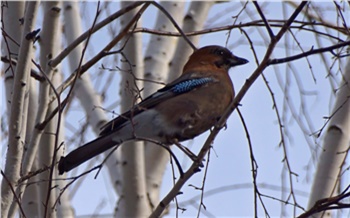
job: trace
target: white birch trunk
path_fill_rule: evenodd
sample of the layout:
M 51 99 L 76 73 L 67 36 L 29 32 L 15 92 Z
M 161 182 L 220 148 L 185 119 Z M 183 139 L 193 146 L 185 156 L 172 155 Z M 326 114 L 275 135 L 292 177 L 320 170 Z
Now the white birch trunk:
M 102 110 L 95 107 L 102 106 L 101 100 L 100 96 L 96 93 L 94 89 L 88 72 L 86 72 L 78 79 L 75 85 L 74 92 L 74 96 L 79 100 L 81 105 L 82 105 L 89 120 L 89 124 L 90 124 L 94 132 L 98 135 L 100 131 L 100 127 L 107 121 L 107 118 Z M 65 31 L 64 33 L 68 44 L 72 42 L 79 36 L 82 34 L 81 24 L 81 18 L 79 12 L 79 2 L 64 2 L 64 13 Z M 82 43 L 74 49 L 68 56 L 69 64 L 71 72 L 77 69 L 79 62 L 81 58 L 83 47 Z
M 3 14 L 4 19 L 3 22 L 3 28 L 5 33 L 14 40 L 19 43 L 21 39 L 23 29 L 23 25 L 18 22 L 20 18 L 24 16 L 25 2 L 7 2 L 7 7 L 4 7 Z M 14 76 L 16 65 L 13 64 L 3 63 L 3 67 L 2 69 L 4 76 L 5 89 L 6 97 L 6 101 L 7 113 L 8 119 L 10 119 L 11 111 L 11 102 L 13 91 Z M 6 56 L 9 61 L 14 60 L 18 61 L 18 56 L 13 54 L 19 54 L 19 46 L 7 37 L 3 37 L 1 43 L 1 53 Z M 3 198 L 3 192 L 0 197 Z M 3 211 L 3 202 L 1 208 Z
M 19 43 L 21 41 L 22 31 L 24 26 L 19 23 L 19 19 L 24 16 L 25 2 L 15 2 L 9 1 L 7 3 L 7 7 L 4 7 L 3 14 L 4 19 L 3 22 L 3 28 L 7 35 Z M 3 68 L 5 80 L 5 87 L 7 107 L 8 116 L 10 116 L 11 106 L 10 102 L 12 98 L 13 90 L 14 73 L 16 66 L 12 64 L 12 65 L 5 63 L 3 63 Z M 1 45 L 1 53 L 6 56 L 9 60 L 13 59 L 14 60 L 18 60 L 18 56 L 14 55 L 19 53 L 19 46 L 14 43 L 13 41 L 8 38 L 2 38 Z
M 17 42 L 20 42 L 20 38 L 22 34 L 23 26 L 18 22 L 20 18 L 24 16 L 25 2 L 7 2 L 7 7 L 4 7 L 3 15 L 4 17 L 3 24 L 4 24 L 3 28 L 6 33 L 13 39 Z M 28 187 L 23 197 L 22 207 L 25 213 L 29 215 L 33 214 L 34 215 L 38 213 L 37 206 L 33 201 L 33 195 L 35 200 L 36 192 L 36 184 Z M 14 73 L 15 65 L 9 66 L 11 64 L 3 63 L 3 70 L 5 86 L 6 98 L 6 102 L 10 102 L 12 97 L 13 89 L 13 77 Z M 6 40 L 3 38 L 1 42 L 2 54 L 6 56 L 10 60 L 18 60 L 17 56 L 13 55 L 19 53 L 19 46 L 15 44 L 12 40 Z M 35 88 L 31 88 L 29 94 L 29 105 L 27 114 L 35 114 L 37 110 L 37 93 Z M 29 140 L 29 134 L 32 130 L 34 126 L 34 116 L 29 116 L 27 120 L 26 135 L 26 145 Z M 7 114 L 9 117 L 11 109 L 10 104 L 6 104 L 7 108 Z M 31 87 L 35 87 L 34 79 L 31 79 Z M 28 195 L 32 196 L 29 199 Z
M 336 188 L 340 181 L 340 173 L 349 147 L 350 135 L 350 103 L 349 99 L 350 93 L 350 60 L 348 57 L 343 76 L 343 80 L 336 95 L 336 99 L 329 123 L 324 138 L 321 152 L 317 166 L 316 173 L 314 178 L 308 206 L 310 209 L 315 203 L 315 202 L 323 198 L 334 196 L 337 192 L 337 188 Z M 312 217 L 330 217 L 330 212 L 324 213 L 318 213 Z
M 39 208 L 38 195 L 38 187 L 41 186 L 37 183 L 27 186 L 23 195 L 23 199 L 21 205 L 23 210 L 27 217 L 39 217 L 39 213 L 38 208 Z M 26 143 L 26 147 L 29 142 L 31 135 L 35 125 L 35 116 L 33 116 L 37 113 L 38 107 L 38 103 L 37 105 L 38 100 L 37 83 L 32 77 L 31 82 L 29 94 L 29 103 L 27 115 L 27 120 Z M 31 169 L 32 172 L 38 170 L 38 163 L 39 162 L 35 161 Z M 35 177 L 33 177 L 28 180 L 28 183 L 32 183 L 38 179 Z M 12 205 L 10 210 L 15 209 Z M 14 212 L 9 212 L 12 213 Z
M 77 80 L 74 89 L 74 96 L 78 99 L 86 114 L 88 118 L 89 123 L 96 135 L 98 135 L 100 130 L 101 125 L 105 123 L 107 119 L 103 111 L 96 106 L 102 106 L 102 105 L 100 96 L 96 93 L 94 89 L 88 72 L 86 72 Z M 64 34 L 68 44 L 72 42 L 82 34 L 82 30 L 81 26 L 82 24 L 80 15 L 79 10 L 79 2 L 67 2 L 69 1 L 63 3 L 64 12 L 63 17 L 65 25 L 65 30 Z M 66 190 L 63 196 L 65 200 L 65 202 L 62 198 L 62 205 L 59 206 L 58 215 L 60 217 L 74 217 L 74 210 L 72 206 L 68 197 L 69 193 L 69 190 Z M 68 58 L 70 71 L 74 72 L 77 68 L 81 58 L 84 45 L 80 44 L 69 54 Z M 64 187 L 66 182 L 61 180 L 60 181 L 60 187 Z M 64 177 L 68 174 L 65 174 L 60 177 Z M 67 148 L 65 152 L 67 155 Z
M 160 36 L 152 34 L 146 51 L 144 62 L 145 62 L 145 68 L 144 77 L 147 81 L 166 82 L 169 74 L 169 63 L 173 56 L 178 41 L 177 37 Z M 163 179 L 163 175 L 167 165 L 169 162 L 169 152 L 158 145 L 149 142 L 145 142 L 145 156 L 147 194 L 151 205 L 155 206 L 159 203 L 160 193 L 160 189 Z M 172 15 L 177 24 L 181 27 L 184 10 L 185 2 L 172 2 L 162 1 L 160 3 L 168 13 Z M 165 16 L 163 12 L 159 11 L 154 29 L 156 30 L 173 32 L 177 31 L 176 29 L 169 19 Z M 146 97 L 156 91 L 164 85 L 150 82 L 144 82 L 144 87 L 143 96 Z
M 61 3 L 56 1 L 57 2 L 47 2 L 43 3 L 43 12 L 44 12 L 40 45 L 40 64 L 45 70 L 46 75 L 51 81 L 56 88 L 59 84 L 59 78 L 60 78 L 58 69 L 51 69 L 48 65 L 49 60 L 57 55 L 60 49 L 61 35 L 61 24 L 59 19 L 61 12 Z M 52 159 L 58 157 L 53 157 L 55 146 L 55 141 L 56 137 L 63 138 L 56 134 L 57 128 L 62 129 L 58 127 L 63 123 L 58 124 L 58 115 L 56 115 L 46 126 L 39 142 L 38 157 L 35 153 L 36 158 L 39 158 L 39 167 L 51 165 Z M 56 217 L 56 214 L 52 209 L 57 197 L 56 192 L 51 189 L 55 186 L 55 177 L 51 178 L 50 177 L 50 171 L 46 171 L 39 175 L 40 180 L 47 181 L 52 179 L 51 184 L 48 182 L 42 183 L 39 187 L 39 200 L 40 204 L 39 211 L 40 217 Z M 40 89 L 45 98 L 49 96 L 53 93 L 52 88 L 47 81 L 41 84 Z M 45 109 L 43 111 L 47 110 L 46 114 L 50 114 L 58 104 L 55 100 L 52 104 L 48 105 L 41 104 Z M 62 121 L 65 118 L 61 117 Z M 62 132 L 58 133 L 62 135 Z M 48 195 L 49 191 L 51 195 Z M 56 173 L 52 174 L 55 176 Z M 48 196 L 50 197 L 47 201 Z M 58 141 L 59 146 L 60 141 Z M 45 102 L 47 104 L 46 99 Z
M 7 178 L 2 180 L 1 189 L 1 217 L 13 217 L 8 214 L 11 204 L 14 198 L 13 194 L 10 188 L 10 186 L 15 189 L 16 182 L 20 178 L 20 174 L 25 137 L 26 127 L 26 117 L 29 99 L 27 94 L 30 89 L 30 80 L 31 60 L 32 54 L 34 50 L 33 45 L 34 40 L 31 38 L 27 39 L 26 36 L 34 30 L 35 21 L 39 2 L 29 2 L 27 5 L 24 20 L 24 24 L 23 33 L 21 37 L 18 62 L 15 72 L 13 91 L 11 102 L 11 107 L 9 123 L 9 143 L 8 150 L 6 154 L 6 159 L 4 172 L 6 177 Z
M 200 30 L 202 29 L 207 18 L 209 11 L 215 2 L 213 1 L 192 1 L 187 13 L 184 18 L 183 22 L 183 26 L 182 28 L 185 33 Z M 168 81 L 172 81 L 181 75 L 182 69 L 189 57 L 193 52 L 193 50 L 184 39 L 180 39 L 178 43 L 176 48 L 175 55 L 170 63 L 169 62 L 170 67 L 170 71 Z M 193 44 L 197 46 L 199 41 L 200 36 L 198 35 L 189 37 Z
M 122 175 L 122 179 L 119 184 L 122 191 L 119 196 L 120 198 L 117 205 L 115 217 L 144 217 L 149 215 L 151 211 L 150 205 L 149 205 L 146 191 L 144 150 L 144 146 L 143 142 L 135 142 L 133 141 L 125 143 L 118 149 L 121 153 L 118 167 L 121 169 Z M 130 109 L 135 104 L 137 100 L 136 96 L 140 94 L 136 91 L 142 87 L 142 83 L 133 78 L 142 78 L 143 72 L 142 38 L 140 33 L 133 33 L 130 37 L 123 51 L 127 62 L 123 62 L 121 65 L 122 70 L 122 78 L 120 86 L 121 104 L 121 111 L 123 112 Z M 136 14 L 139 8 L 139 7 L 122 16 L 120 20 L 121 28 L 123 28 Z M 130 4 L 130 2 L 120 2 L 121 8 L 122 8 Z M 125 44 L 125 39 L 123 39 L 120 44 L 121 45 Z M 138 25 L 142 21 L 138 20 Z
M 69 192 L 67 191 L 68 192 L 63 192 L 61 196 L 60 197 L 60 202 L 56 207 L 54 212 L 53 212 L 56 217 L 72 218 L 75 217 L 74 210 L 72 206 L 71 207 Z M 59 145 L 64 141 L 65 137 L 65 117 L 62 113 L 59 127 L 58 144 Z M 63 79 L 63 75 L 60 69 L 59 71 L 55 72 L 53 76 L 53 83 L 56 87 L 58 86 L 62 83 Z M 66 185 L 66 181 L 62 180 L 57 180 L 52 183 L 52 186 L 63 187 Z M 52 192 L 52 196 L 55 196 L 54 200 L 56 200 L 59 195 L 61 190 L 59 189 L 53 189 Z M 57 151 L 56 162 L 62 155 L 63 157 L 63 147 L 62 147 Z M 58 174 L 58 169 L 57 171 L 55 167 L 53 177 L 55 179 L 60 179 L 60 176 Z M 52 102 L 52 107 L 55 108 L 58 106 L 56 101 Z M 55 124 L 59 121 L 57 121 L 58 117 L 56 116 L 56 117 L 52 119 Z M 52 129 L 53 129 L 54 133 L 56 132 L 57 126 L 56 124 Z M 61 42 L 61 39 L 58 41 Z

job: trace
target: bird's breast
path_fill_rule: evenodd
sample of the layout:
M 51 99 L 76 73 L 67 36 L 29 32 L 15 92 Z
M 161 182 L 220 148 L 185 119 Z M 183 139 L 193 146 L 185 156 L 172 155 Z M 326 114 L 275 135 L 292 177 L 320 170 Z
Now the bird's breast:
M 161 132 L 164 135 L 169 139 L 173 138 L 179 141 L 182 141 L 193 138 L 207 130 L 214 125 L 226 109 L 233 97 L 232 91 L 226 91 L 221 88 L 220 90 L 213 92 L 210 90 L 211 86 L 203 87 L 185 94 L 174 97 L 156 106 L 155 108 L 159 113 L 161 115 L 156 123 L 164 127 Z

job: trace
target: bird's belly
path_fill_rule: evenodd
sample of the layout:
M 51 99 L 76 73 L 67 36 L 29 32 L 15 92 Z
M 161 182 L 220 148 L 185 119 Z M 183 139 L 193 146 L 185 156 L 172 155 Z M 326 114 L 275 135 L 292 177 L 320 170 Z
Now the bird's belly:
M 136 140 L 147 140 L 147 139 L 170 145 L 177 141 L 181 142 L 193 138 L 207 130 L 216 123 L 216 117 L 212 114 L 202 114 L 201 111 L 195 110 L 190 113 L 186 110 L 174 112 L 171 117 L 166 117 L 161 113 L 155 109 L 150 109 L 142 112 L 131 119 L 126 125 L 119 129 L 118 133 L 115 136 L 115 141 L 119 143 L 133 139 Z
M 127 122 L 127 124 L 118 131 L 118 136 L 128 136 L 123 141 L 127 141 L 128 139 L 143 140 L 147 140 L 147 139 L 156 141 L 165 144 L 169 144 L 167 137 L 170 133 L 169 132 L 172 128 L 168 125 L 164 124 L 166 123 L 161 115 L 157 111 L 153 109 L 148 109 L 150 110 L 146 110 L 132 118 L 131 117 L 131 122 Z

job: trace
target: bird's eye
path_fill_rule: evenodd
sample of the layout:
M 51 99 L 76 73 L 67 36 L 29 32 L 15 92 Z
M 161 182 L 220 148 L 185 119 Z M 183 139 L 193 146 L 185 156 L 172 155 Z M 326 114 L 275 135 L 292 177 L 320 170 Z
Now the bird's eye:
M 220 50 L 217 50 L 216 53 L 217 55 L 222 56 L 224 55 L 224 51 Z
M 212 50 L 212 54 L 213 54 L 217 56 L 224 57 L 229 56 L 230 53 L 227 49 L 223 48 L 214 48 L 216 49 Z

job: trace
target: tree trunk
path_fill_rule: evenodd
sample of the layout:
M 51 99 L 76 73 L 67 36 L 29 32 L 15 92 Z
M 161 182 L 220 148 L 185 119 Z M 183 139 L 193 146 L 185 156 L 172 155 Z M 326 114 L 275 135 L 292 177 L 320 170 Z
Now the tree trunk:
M 331 197 L 337 194 L 337 189 L 341 176 L 341 171 L 349 148 L 350 134 L 350 103 L 349 99 L 350 93 L 350 60 L 348 57 L 346 66 L 344 70 L 343 80 L 340 86 L 341 88 L 337 91 L 335 103 L 331 114 L 329 123 L 324 136 L 321 153 L 319 158 L 315 175 L 313 179 L 313 183 L 308 205 L 310 209 L 319 199 Z M 314 217 L 331 217 L 330 211 L 319 213 Z

